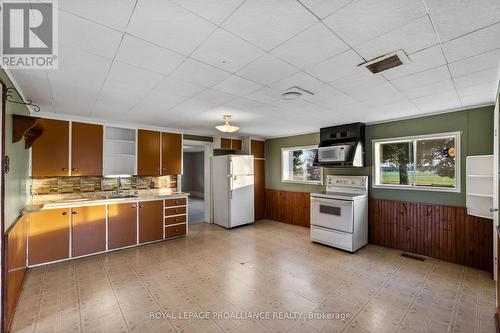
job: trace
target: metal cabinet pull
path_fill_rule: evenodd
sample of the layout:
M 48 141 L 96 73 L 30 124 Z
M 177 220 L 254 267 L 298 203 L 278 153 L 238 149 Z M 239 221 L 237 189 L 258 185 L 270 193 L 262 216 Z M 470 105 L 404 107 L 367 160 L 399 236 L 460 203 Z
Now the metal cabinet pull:
M 62 171 L 68 171 L 68 168 L 64 167 L 63 169 L 62 167 Z
M 62 212 L 62 215 L 67 215 L 67 212 Z
M 70 170 L 74 171 L 78 171 L 80 169 L 76 168 L 73 168 Z
M 72 211 L 72 215 L 76 215 L 79 213 L 76 211 Z
M 138 206 L 136 204 L 132 204 L 132 208 L 136 208 Z
M 145 206 L 141 204 L 141 205 L 138 206 L 141 208 L 143 208 Z

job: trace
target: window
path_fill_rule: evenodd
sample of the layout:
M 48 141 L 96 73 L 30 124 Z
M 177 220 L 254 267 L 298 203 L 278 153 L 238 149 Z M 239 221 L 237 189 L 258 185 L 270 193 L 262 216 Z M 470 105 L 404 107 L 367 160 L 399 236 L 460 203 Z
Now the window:
M 322 168 L 318 166 L 314 166 L 313 164 L 317 151 L 317 146 L 307 146 L 303 147 L 282 148 L 282 182 L 304 183 L 309 184 L 322 184 Z
M 432 190 L 456 192 L 460 192 L 460 155 L 459 151 L 460 143 L 460 132 L 439 134 L 380 140 L 373 140 L 374 174 L 374 187 L 387 188 L 401 188 L 425 190 Z

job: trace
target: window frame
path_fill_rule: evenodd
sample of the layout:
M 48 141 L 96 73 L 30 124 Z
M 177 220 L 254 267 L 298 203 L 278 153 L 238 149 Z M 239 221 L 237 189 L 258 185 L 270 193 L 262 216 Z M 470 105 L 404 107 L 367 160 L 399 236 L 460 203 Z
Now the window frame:
M 323 185 L 323 167 L 318 166 L 320 169 L 320 179 L 319 181 L 311 180 L 296 180 L 284 179 L 284 152 L 286 151 L 295 150 L 314 149 L 318 149 L 318 145 L 305 145 L 307 146 L 285 147 L 281 147 L 280 166 L 281 182 L 284 183 L 302 184 L 313 185 Z
M 391 138 L 377 139 L 372 140 L 372 157 L 373 161 L 372 166 L 372 188 L 379 189 L 395 189 L 404 190 L 427 191 L 438 192 L 461 193 L 461 158 L 462 160 L 461 151 L 461 131 L 455 131 L 453 132 L 449 132 L 421 135 L 408 136 Z M 380 151 L 378 148 L 380 144 L 397 143 L 413 141 L 413 157 L 415 157 L 417 152 L 416 147 L 416 141 L 424 139 L 441 139 L 453 136 L 455 137 L 455 147 L 456 151 L 455 168 L 455 188 L 439 187 L 421 187 L 414 185 L 396 185 L 382 184 L 378 183 L 380 176 L 380 169 L 378 165 L 380 161 Z

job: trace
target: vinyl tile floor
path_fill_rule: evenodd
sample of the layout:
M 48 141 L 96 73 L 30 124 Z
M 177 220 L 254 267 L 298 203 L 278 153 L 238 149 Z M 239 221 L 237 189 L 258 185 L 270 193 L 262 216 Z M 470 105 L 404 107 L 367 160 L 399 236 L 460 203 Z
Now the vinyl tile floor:
M 266 220 L 231 230 L 208 224 L 191 225 L 188 237 L 76 260 L 29 269 L 12 326 L 12 332 L 289 332 L 494 332 L 495 288 L 489 273 L 434 259 L 423 262 L 401 257 L 398 250 L 369 245 L 353 254 L 309 242 L 309 229 Z

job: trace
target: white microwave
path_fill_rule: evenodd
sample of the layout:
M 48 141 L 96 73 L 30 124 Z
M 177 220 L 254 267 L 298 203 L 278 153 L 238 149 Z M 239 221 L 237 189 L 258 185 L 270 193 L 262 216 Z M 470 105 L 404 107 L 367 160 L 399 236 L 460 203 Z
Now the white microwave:
M 351 159 L 352 153 L 354 146 L 349 144 L 338 144 L 340 145 L 335 145 L 323 147 L 318 147 L 318 162 L 322 163 L 341 162 L 347 162 Z

